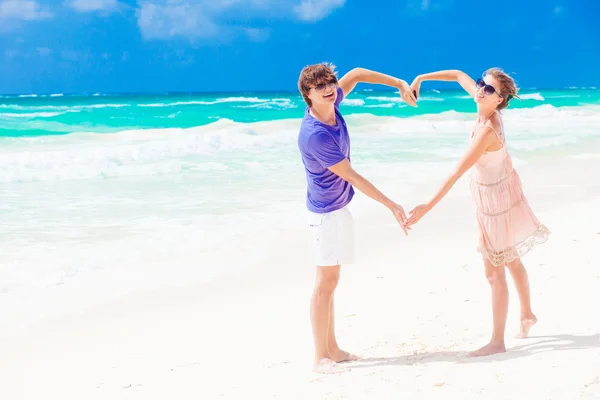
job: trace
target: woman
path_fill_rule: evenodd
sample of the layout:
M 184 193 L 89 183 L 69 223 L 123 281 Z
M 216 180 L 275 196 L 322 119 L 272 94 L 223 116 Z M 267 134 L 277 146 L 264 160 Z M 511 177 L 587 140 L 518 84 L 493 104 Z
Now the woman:
M 472 167 L 470 186 L 480 234 L 479 251 L 483 254 L 486 276 L 492 289 L 493 334 L 489 344 L 471 353 L 470 356 L 485 356 L 506 351 L 504 338 L 508 307 L 508 291 L 504 265 L 508 268 L 515 284 L 520 300 L 521 316 L 519 337 L 525 338 L 537 319 L 531 309 L 528 276 L 520 258 L 530 251 L 535 245 L 546 241 L 551 232 L 534 215 L 523 193 L 520 179 L 513 166 L 506 144 L 502 118 L 499 112 L 508 106 L 509 101 L 518 95 L 514 80 L 500 69 L 492 67 L 476 82 L 463 72 L 455 70 L 441 71 L 417 76 L 411 86 L 417 97 L 422 82 L 432 80 L 457 82 L 473 97 L 477 107 L 477 121 L 471 134 L 469 147 L 455 169 L 446 180 L 437 193 L 428 203 L 417 206 L 411 212 L 406 226 L 414 225 L 441 200 L 464 173 Z

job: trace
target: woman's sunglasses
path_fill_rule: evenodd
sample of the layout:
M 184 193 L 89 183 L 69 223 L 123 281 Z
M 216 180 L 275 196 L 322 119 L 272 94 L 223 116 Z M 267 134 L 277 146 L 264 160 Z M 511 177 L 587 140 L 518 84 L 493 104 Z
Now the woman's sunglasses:
M 323 92 L 326 88 L 330 88 L 332 89 L 336 87 L 337 85 L 337 81 L 335 80 L 333 80 L 327 83 L 321 83 L 315 86 L 314 89 L 318 92 Z
M 484 90 L 484 93 L 489 96 L 494 95 L 492 94 L 497 93 L 499 97 L 503 97 L 500 93 L 496 91 L 496 90 L 493 86 L 486 84 L 484 80 L 480 77 L 476 82 L 477 89 L 481 89 L 483 86 Z

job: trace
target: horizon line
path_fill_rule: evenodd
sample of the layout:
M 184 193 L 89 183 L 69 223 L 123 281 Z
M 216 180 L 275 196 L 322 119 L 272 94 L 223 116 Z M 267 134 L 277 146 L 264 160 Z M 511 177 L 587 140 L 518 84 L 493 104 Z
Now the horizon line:
M 160 91 L 154 92 L 150 91 L 130 92 L 120 91 L 122 92 L 74 92 L 20 93 L 0 93 L 0 98 L 19 98 L 24 99 L 42 97 L 54 97 L 54 98 L 79 96 L 84 97 L 118 96 L 153 95 L 160 95 L 164 96 L 177 95 L 237 94 L 244 93 L 296 93 L 301 96 L 297 89 L 292 90 L 290 89 L 266 90 L 258 89 L 256 90 L 234 90 L 212 91 Z M 540 87 L 520 88 L 521 91 L 540 90 L 595 90 L 598 88 L 594 86 L 577 87 L 571 86 L 569 87 Z M 383 87 L 376 89 L 356 89 L 352 92 L 386 92 L 384 91 L 394 92 L 398 90 L 394 88 Z M 442 92 L 459 91 L 464 91 L 460 88 L 430 88 L 421 92 L 431 92 L 438 91 Z

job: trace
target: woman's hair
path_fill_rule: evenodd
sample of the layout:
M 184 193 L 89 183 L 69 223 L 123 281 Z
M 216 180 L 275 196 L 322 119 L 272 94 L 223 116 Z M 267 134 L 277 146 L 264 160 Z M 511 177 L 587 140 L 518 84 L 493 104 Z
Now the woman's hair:
M 298 82 L 298 87 L 306 103 L 310 107 L 312 103 L 308 96 L 311 86 L 324 82 L 333 82 L 338 83 L 337 76 L 334 65 L 330 63 L 321 63 L 304 67 L 300 74 Z
M 504 100 L 496 107 L 498 111 L 502 110 L 507 107 L 510 100 L 515 97 L 519 98 L 517 94 L 519 90 L 516 85 L 514 79 L 507 74 L 500 68 L 491 68 L 486 70 L 484 76 L 489 75 L 496 79 L 501 85 L 501 88 L 497 89 Z

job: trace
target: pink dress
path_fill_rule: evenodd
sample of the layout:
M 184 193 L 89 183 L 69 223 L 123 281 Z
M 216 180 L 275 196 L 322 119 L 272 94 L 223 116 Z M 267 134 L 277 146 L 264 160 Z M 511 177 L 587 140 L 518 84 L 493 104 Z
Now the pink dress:
M 484 153 L 471 169 L 470 186 L 473 202 L 475 207 L 480 236 L 478 251 L 495 266 L 501 266 L 525 255 L 537 245 L 543 243 L 548 239 L 550 232 L 547 227 L 539 222 L 531 209 L 523 192 L 520 178 L 513 166 L 510 155 L 506 147 L 503 125 L 500 134 L 492 128 L 503 145 L 500 150 Z M 471 136 L 471 141 L 485 122 L 477 126 Z

